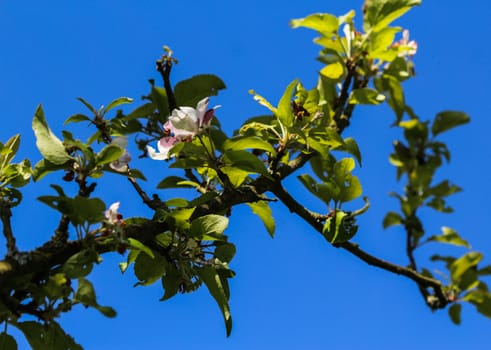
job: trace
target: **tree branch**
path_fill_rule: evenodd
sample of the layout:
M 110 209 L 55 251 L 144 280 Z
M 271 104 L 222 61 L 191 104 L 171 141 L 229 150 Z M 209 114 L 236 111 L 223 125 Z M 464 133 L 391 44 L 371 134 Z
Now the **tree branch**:
M 18 251 L 16 246 L 16 242 L 11 225 L 11 216 L 12 216 L 10 204 L 3 199 L 0 202 L 0 216 L 3 226 L 3 233 L 6 239 L 7 254 L 10 256 L 14 256 Z
M 426 302 L 433 308 L 444 308 L 449 302 L 443 291 L 441 282 L 435 279 L 423 275 L 412 269 L 388 262 L 382 259 L 376 257 L 360 249 L 358 245 L 349 241 L 343 243 L 335 244 L 332 246 L 344 249 L 370 265 L 378 267 L 390 272 L 404 276 L 416 282 L 419 288 L 432 288 L 438 300 L 437 303 L 430 303 L 426 297 Z M 276 183 L 271 190 L 286 206 L 291 212 L 296 214 L 306 221 L 317 231 L 322 234 L 323 224 L 321 220 L 322 216 L 312 212 L 299 203 L 282 187 L 280 183 Z

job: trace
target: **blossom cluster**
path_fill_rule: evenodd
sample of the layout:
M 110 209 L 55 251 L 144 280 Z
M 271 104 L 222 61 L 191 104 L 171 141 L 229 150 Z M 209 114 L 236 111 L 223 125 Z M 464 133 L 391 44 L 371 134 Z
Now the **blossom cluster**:
M 402 34 L 402 39 L 401 39 L 393 45 L 393 47 L 398 49 L 398 56 L 401 57 L 409 56 L 411 57 L 415 55 L 417 51 L 418 47 L 417 42 L 413 40 L 409 40 L 409 32 L 408 30 L 404 30 Z
M 210 126 L 215 111 L 219 106 L 208 109 L 209 97 L 206 97 L 198 102 L 196 108 L 185 106 L 174 109 L 164 125 L 164 132 L 165 136 L 160 139 L 157 145 L 158 153 L 152 146 L 147 146 L 147 151 L 150 157 L 155 160 L 165 160 L 170 158 L 170 149 L 180 142 L 190 142 L 197 135 Z

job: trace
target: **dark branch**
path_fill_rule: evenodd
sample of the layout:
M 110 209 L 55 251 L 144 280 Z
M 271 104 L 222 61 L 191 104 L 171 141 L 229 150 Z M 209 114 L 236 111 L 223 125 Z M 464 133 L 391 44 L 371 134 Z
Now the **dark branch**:
M 16 246 L 16 242 L 11 225 L 11 216 L 12 216 L 10 203 L 4 200 L 0 200 L 0 216 L 3 226 L 3 233 L 6 239 L 7 254 L 10 256 L 14 256 L 18 251 Z
M 360 249 L 357 244 L 350 242 L 346 242 L 333 245 L 346 250 L 368 264 L 407 277 L 417 283 L 419 288 L 432 288 L 435 294 L 438 299 L 438 303 L 433 303 L 429 306 L 433 308 L 444 308 L 449 302 L 443 291 L 441 282 L 432 278 L 427 277 L 410 268 L 394 264 L 378 258 Z M 271 190 L 287 207 L 290 211 L 298 215 L 313 227 L 317 231 L 322 234 L 323 224 L 321 220 L 322 216 L 312 212 L 296 201 L 278 182 Z

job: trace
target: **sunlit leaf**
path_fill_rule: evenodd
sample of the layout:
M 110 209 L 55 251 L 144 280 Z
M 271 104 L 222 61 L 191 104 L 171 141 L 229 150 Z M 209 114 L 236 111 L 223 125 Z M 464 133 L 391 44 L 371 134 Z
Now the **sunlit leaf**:
M 290 25 L 294 28 L 303 27 L 315 30 L 322 33 L 327 35 L 331 35 L 338 32 L 338 28 L 339 24 L 337 17 L 331 14 L 325 13 L 320 13 L 316 14 L 313 14 L 301 19 L 294 19 L 290 21 Z
M 379 94 L 376 90 L 369 88 L 360 88 L 352 91 L 349 100 L 349 104 L 363 104 L 376 105 L 382 103 L 385 99 L 385 95 Z
M 65 147 L 61 141 L 53 134 L 48 125 L 41 105 L 39 105 L 35 113 L 32 123 L 32 127 L 36 136 L 36 144 L 43 157 L 55 165 L 60 165 L 72 160 L 72 157 L 66 152 Z
M 364 11 L 364 23 L 363 27 L 366 32 L 370 30 L 374 32 L 378 31 L 388 26 L 393 21 L 398 18 L 411 9 L 411 7 L 421 4 L 421 0 L 365 0 Z
M 259 201 L 257 202 L 246 203 L 251 209 L 253 213 L 257 215 L 262 221 L 270 236 L 273 237 L 275 230 L 275 221 L 272 215 L 272 211 L 267 201 Z

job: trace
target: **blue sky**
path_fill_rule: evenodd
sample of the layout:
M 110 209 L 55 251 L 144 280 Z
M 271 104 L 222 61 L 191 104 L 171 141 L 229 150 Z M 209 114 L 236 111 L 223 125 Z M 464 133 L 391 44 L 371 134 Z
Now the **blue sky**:
M 353 8 L 360 14 L 361 0 L 292 2 L 268 0 L 232 1 L 115 1 L 5 1 L 0 1 L 0 71 L 1 141 L 20 131 L 23 141 L 19 156 L 39 160 L 30 124 L 35 107 L 42 102 L 50 125 L 59 134 L 63 119 L 84 109 L 75 98 L 81 96 L 98 106 L 120 96 L 139 97 L 147 93 L 149 78 L 159 79 L 153 67 L 165 44 L 171 46 L 180 62 L 174 71 L 173 82 L 201 73 L 215 73 L 226 82 L 227 90 L 211 101 L 224 106 L 217 113 L 224 129 L 230 133 L 246 118 L 266 112 L 247 93 L 251 88 L 274 102 L 294 77 L 311 87 L 321 66 L 315 59 L 318 49 L 312 42 L 315 32 L 288 27 L 288 20 L 316 12 L 344 13 Z M 251 216 L 248 208 L 234 208 L 228 234 L 239 250 L 231 265 L 238 275 L 231 283 L 234 330 L 227 339 L 220 312 L 205 289 L 193 294 L 181 295 L 163 303 L 158 301 L 163 292 L 159 286 L 133 288 L 134 276 L 120 274 L 117 263 L 124 258 L 118 255 L 106 256 L 90 277 L 95 285 L 100 303 L 114 306 L 119 313 L 117 319 L 107 319 L 92 310 L 78 309 L 60 319 L 63 326 L 87 349 L 179 348 L 184 349 L 366 349 L 486 348 L 491 323 L 466 304 L 461 327 L 453 326 L 444 310 L 433 314 L 425 306 L 413 282 L 368 266 L 344 252 L 333 248 L 279 204 L 274 206 L 277 234 L 272 241 L 257 218 Z M 420 47 L 415 59 L 417 77 L 406 84 L 406 99 L 421 117 L 431 118 L 442 109 L 465 110 L 473 122 L 444 136 L 452 151 L 452 163 L 446 165 L 438 177 L 449 178 L 465 190 L 450 199 L 454 215 L 423 213 L 429 233 L 437 233 L 442 225 L 453 227 L 471 242 L 474 248 L 490 256 L 491 191 L 486 181 L 491 153 L 489 142 L 490 55 L 488 14 L 491 6 L 485 0 L 426 2 L 396 23 L 408 28 Z M 361 228 L 355 239 L 366 251 L 405 265 L 403 233 L 395 229 L 384 231 L 381 224 L 384 213 L 397 205 L 386 193 L 399 188 L 387 158 L 398 132 L 389 127 L 394 118 L 388 108 L 359 108 L 346 135 L 355 137 L 363 152 L 363 166 L 357 173 L 373 206 L 361 219 Z M 35 198 L 49 191 L 48 184 L 62 182 L 58 175 L 24 188 L 24 206 L 14 210 L 13 223 L 21 249 L 29 249 L 46 240 L 54 229 L 57 216 Z M 107 176 L 100 184 L 97 192 L 108 204 L 120 199 L 125 217 L 148 214 L 123 179 Z M 134 166 L 151 174 L 145 188 L 151 192 L 155 183 L 166 175 L 166 165 L 146 159 Z M 293 180 L 288 183 L 296 197 L 315 208 L 317 204 Z M 418 255 L 423 265 L 431 252 L 428 247 Z

